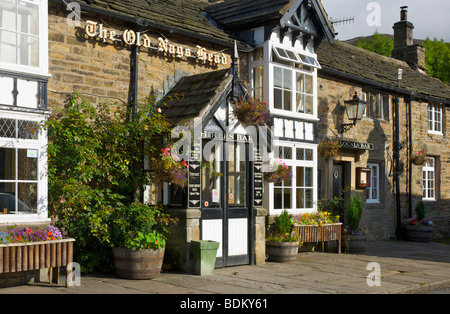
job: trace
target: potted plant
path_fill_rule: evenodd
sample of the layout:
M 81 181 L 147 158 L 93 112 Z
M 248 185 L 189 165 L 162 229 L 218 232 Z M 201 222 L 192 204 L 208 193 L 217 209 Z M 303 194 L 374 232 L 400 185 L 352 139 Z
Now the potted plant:
M 415 165 L 424 165 L 426 160 L 426 155 L 423 150 L 416 152 L 410 155 L 410 162 Z
M 347 225 L 343 230 L 342 241 L 342 245 L 345 252 L 354 253 L 359 253 L 364 252 L 365 248 L 366 236 L 368 231 L 365 226 L 360 226 L 360 221 L 362 214 L 362 203 L 361 196 L 355 196 L 351 198 L 346 211 Z
M 120 207 L 113 211 L 111 215 L 109 225 L 111 236 L 111 244 L 113 251 L 113 255 L 115 271 L 119 277 L 129 279 L 152 279 L 159 276 L 162 268 L 166 242 L 166 238 L 169 232 L 169 224 L 175 221 L 162 211 L 162 207 L 158 205 L 153 206 L 140 203 L 132 203 L 131 205 Z
M 276 184 L 281 182 L 287 180 L 291 179 L 292 175 L 292 174 L 288 166 L 279 158 L 274 159 L 270 158 L 269 171 L 264 173 L 264 179 L 268 182 L 272 182 Z
M 405 221 L 404 229 L 406 238 L 408 241 L 421 242 L 429 242 L 433 229 L 431 220 L 425 217 L 426 213 L 424 201 L 419 201 L 415 208 L 416 218 L 410 218 Z
M 248 97 L 242 99 L 240 96 L 239 99 L 236 103 L 233 109 L 233 112 L 238 121 L 242 123 L 245 126 L 253 126 L 262 125 L 269 122 L 270 118 L 269 111 L 267 107 L 267 103 L 261 101 L 261 100 Z
M 154 177 L 157 182 L 167 182 L 175 184 L 183 188 L 187 183 L 188 164 L 185 160 L 181 160 L 179 156 L 175 154 L 172 154 L 171 147 L 167 147 L 160 150 L 161 152 L 158 158 L 153 158 L 154 170 Z
M 319 156 L 320 156 L 325 159 L 329 159 L 338 156 L 340 150 L 342 146 L 339 141 L 340 140 L 329 141 L 331 140 L 324 140 L 326 141 L 321 141 L 319 142 L 318 151 Z
M 287 210 L 284 210 L 281 215 L 276 218 L 274 226 L 275 230 L 267 237 L 266 241 L 266 245 L 267 253 L 269 257 L 268 261 L 273 262 L 288 262 L 296 259 L 298 253 L 298 249 L 301 244 L 300 241 L 299 236 L 292 230 L 295 223 L 293 216 L 288 213 Z

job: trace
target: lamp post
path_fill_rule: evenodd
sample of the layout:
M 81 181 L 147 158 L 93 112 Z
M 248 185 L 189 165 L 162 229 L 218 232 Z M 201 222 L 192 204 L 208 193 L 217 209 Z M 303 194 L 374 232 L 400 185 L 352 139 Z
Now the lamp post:
M 340 133 L 342 134 L 350 129 L 354 126 L 356 125 L 356 120 L 361 120 L 365 111 L 366 103 L 366 101 L 360 100 L 360 99 L 357 94 L 357 92 L 355 92 L 353 99 L 346 101 L 344 101 L 347 114 L 349 120 L 354 122 L 349 124 L 342 123 L 341 127 L 341 131 Z

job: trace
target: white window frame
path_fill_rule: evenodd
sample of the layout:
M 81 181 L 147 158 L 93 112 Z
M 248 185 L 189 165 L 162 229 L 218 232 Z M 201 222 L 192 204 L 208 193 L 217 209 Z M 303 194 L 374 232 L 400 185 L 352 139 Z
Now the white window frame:
M 370 187 L 366 189 L 368 194 L 366 199 L 366 203 L 380 203 L 380 165 L 377 163 L 369 163 L 368 162 L 367 167 L 371 169 L 371 173 L 370 178 L 371 178 Z M 372 185 L 376 184 L 376 197 L 372 198 L 374 186 Z
M 443 133 L 443 107 L 442 103 L 432 102 L 431 101 L 428 105 L 428 133 L 431 134 L 435 134 L 442 135 Z M 438 126 L 440 127 L 436 127 L 436 124 L 440 125 Z M 436 119 L 436 116 L 438 116 L 438 119 Z
M 432 157 L 427 157 L 426 162 L 422 169 L 422 187 L 423 189 L 422 200 L 431 201 L 436 201 L 436 158 Z
M 39 223 L 52 221 L 48 216 L 48 197 L 47 150 L 47 145 L 48 141 L 46 131 L 42 129 L 37 140 L 32 140 L 5 138 L 0 138 L 0 147 L 5 148 L 26 149 L 37 150 L 38 154 L 38 164 L 37 183 L 38 187 L 37 198 L 37 213 L 29 214 L 12 214 L 0 215 L 0 225 L 5 224 Z M 22 113 L 0 110 L 0 117 L 7 119 L 12 119 L 30 121 L 34 121 L 40 123 L 44 121 L 48 118 L 46 115 L 29 113 Z M 20 183 L 16 176 L 16 180 L 8 181 L 9 182 L 17 181 Z M 5 182 L 8 180 L 4 180 L 1 182 Z
M 317 180 L 318 171 L 317 164 L 317 145 L 302 143 L 297 143 L 282 141 L 277 141 L 273 144 L 276 150 L 279 147 L 288 147 L 292 148 L 292 159 L 284 159 L 280 156 L 281 160 L 288 166 L 290 167 L 292 172 L 291 199 L 291 206 L 284 208 L 274 208 L 274 199 L 275 195 L 274 190 L 276 188 L 274 183 L 264 183 L 268 185 L 269 193 L 265 194 L 265 203 L 269 211 L 269 215 L 279 215 L 285 208 L 291 214 L 295 215 L 303 213 L 311 213 L 317 211 L 317 199 L 318 195 L 317 193 L 318 187 Z M 296 205 L 297 188 L 296 183 L 296 167 L 305 167 L 312 168 L 312 185 L 313 183 L 312 189 L 313 193 L 312 198 L 312 208 L 302 208 L 292 207 L 295 201 Z M 296 160 L 296 149 L 299 148 L 312 150 L 312 160 Z M 271 158 L 277 157 L 272 153 Z
M 7 71 L 31 74 L 48 77 L 50 76 L 48 72 L 48 0 L 19 0 L 26 2 L 36 4 L 39 6 L 39 67 L 21 65 L 16 63 L 11 63 L 0 61 L 0 69 L 7 70 Z

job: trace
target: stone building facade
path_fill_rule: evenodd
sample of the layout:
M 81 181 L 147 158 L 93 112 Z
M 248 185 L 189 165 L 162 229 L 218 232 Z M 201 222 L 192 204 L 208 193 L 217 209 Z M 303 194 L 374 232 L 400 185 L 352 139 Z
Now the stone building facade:
M 445 84 L 424 74 L 424 47 L 412 44 L 412 23 L 404 19 L 394 25 L 396 59 L 389 58 L 340 42 L 330 45 L 324 42 L 319 49 L 318 54 L 322 67 L 319 73 L 319 114 L 320 118 L 319 137 L 322 140 L 338 141 L 342 146 L 337 156 L 331 159 L 319 158 L 319 170 L 322 174 L 319 194 L 319 198 L 328 198 L 339 193 L 343 189 L 346 203 L 351 196 L 362 195 L 364 207 L 361 224 L 369 228 L 369 239 L 386 239 L 399 238 L 401 234 L 401 224 L 408 218 L 415 216 L 414 208 L 420 200 L 424 201 L 428 218 L 432 219 L 435 229 L 432 236 L 436 238 L 448 237 L 450 223 L 448 166 L 450 147 L 446 129 L 449 121 L 449 108 L 450 88 Z M 363 100 L 367 102 L 364 117 L 348 130 L 342 131 L 342 123 L 349 123 L 345 109 L 345 101 L 351 99 L 355 93 Z M 399 156 L 400 216 L 397 210 L 395 152 L 395 97 L 399 97 Z M 359 188 L 356 181 L 358 168 L 367 168 L 371 170 L 372 180 L 370 188 Z M 411 156 L 423 153 L 430 158 L 425 165 L 416 165 L 412 163 Z M 403 70 L 400 80 L 398 76 L 399 69 Z M 402 19 L 407 17 L 402 8 Z M 397 51 L 408 51 L 408 54 L 401 54 Z

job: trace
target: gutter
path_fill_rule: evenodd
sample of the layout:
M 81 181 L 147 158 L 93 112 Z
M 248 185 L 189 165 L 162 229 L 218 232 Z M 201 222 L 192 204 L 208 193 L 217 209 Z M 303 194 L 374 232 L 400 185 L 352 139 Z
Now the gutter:
M 324 66 L 323 65 L 321 70 L 320 68 L 318 71 L 319 74 L 322 73 L 343 78 L 360 84 L 373 86 L 382 89 L 395 93 L 406 95 L 408 96 L 427 100 L 428 101 L 439 102 L 450 106 L 450 99 L 444 99 L 423 94 L 417 94 L 411 91 L 390 85 L 373 81 L 373 80 L 368 79 L 351 74 L 343 72 Z

